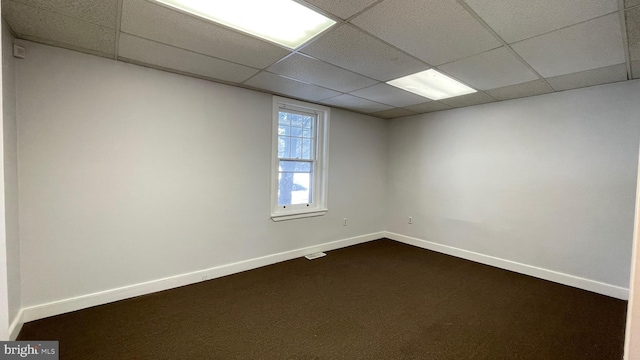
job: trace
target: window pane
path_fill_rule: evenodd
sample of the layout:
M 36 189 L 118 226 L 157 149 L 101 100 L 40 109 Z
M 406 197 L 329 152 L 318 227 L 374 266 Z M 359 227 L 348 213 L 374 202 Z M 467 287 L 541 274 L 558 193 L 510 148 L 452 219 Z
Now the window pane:
M 302 127 L 303 121 L 303 119 L 308 118 L 310 117 L 306 116 L 297 114 L 288 113 L 291 118 L 291 125 L 293 126 Z
M 284 172 L 279 174 L 278 205 L 282 206 L 300 204 L 307 204 L 312 201 L 311 196 L 312 192 L 311 187 L 311 173 L 307 172 L 302 173 L 298 172 Z
M 291 130 L 291 134 L 292 136 L 301 137 L 302 135 L 302 128 L 298 127 L 292 127 Z
M 309 139 L 303 139 L 302 144 L 302 159 L 306 159 L 311 160 L 313 159 L 313 141 Z
M 291 133 L 290 126 L 284 125 L 279 125 L 278 130 L 278 135 L 290 135 Z
M 312 163 L 310 162 L 294 161 L 280 161 L 280 167 L 279 171 L 282 172 L 311 172 Z
M 289 119 L 290 114 L 285 112 L 279 112 L 279 124 L 284 125 L 290 125 L 290 117 Z
M 313 118 L 311 117 L 306 117 L 303 121 L 303 127 L 307 129 L 312 129 Z
M 278 157 L 281 158 L 289 158 L 289 150 L 290 146 L 289 139 L 288 137 L 280 136 L 278 139 Z
M 290 138 L 290 145 L 291 147 L 290 158 L 301 158 L 302 144 L 302 139 L 300 138 Z
M 312 134 L 312 133 L 311 129 L 303 129 L 303 137 L 309 138 L 313 137 Z

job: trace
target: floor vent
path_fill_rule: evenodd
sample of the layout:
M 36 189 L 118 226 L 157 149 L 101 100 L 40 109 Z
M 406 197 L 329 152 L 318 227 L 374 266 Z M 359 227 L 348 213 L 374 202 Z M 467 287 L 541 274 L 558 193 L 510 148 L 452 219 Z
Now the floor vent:
M 319 253 L 315 253 L 308 255 L 304 256 L 309 260 L 311 260 L 319 258 L 326 256 L 326 253 L 322 252 L 317 252 Z

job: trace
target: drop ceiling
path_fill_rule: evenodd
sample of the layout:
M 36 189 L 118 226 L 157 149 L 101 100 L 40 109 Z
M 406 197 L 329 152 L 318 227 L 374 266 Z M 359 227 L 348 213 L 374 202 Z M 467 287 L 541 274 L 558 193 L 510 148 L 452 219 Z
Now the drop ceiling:
M 2 0 L 2 14 L 15 37 L 168 71 L 346 109 L 387 119 L 517 98 L 640 78 L 640 0 L 296 0 L 332 18 L 337 24 L 301 47 L 292 50 L 237 31 L 169 8 L 150 0 Z M 390 80 L 432 68 L 436 69 L 476 89 L 477 93 L 437 101 L 433 101 L 385 84 Z

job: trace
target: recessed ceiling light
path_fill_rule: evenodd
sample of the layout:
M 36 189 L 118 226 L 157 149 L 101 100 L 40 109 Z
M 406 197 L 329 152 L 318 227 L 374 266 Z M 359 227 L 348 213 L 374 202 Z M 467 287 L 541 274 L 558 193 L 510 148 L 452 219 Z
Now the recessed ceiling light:
M 434 100 L 438 100 L 477 92 L 477 91 L 439 72 L 433 69 L 428 70 L 417 73 L 393 80 L 387 82 L 387 84 L 397 87 L 416 94 Z
M 292 49 L 296 48 L 336 23 L 336 22 L 292 0 L 204 0 L 155 0 L 155 1 L 177 9 L 233 28 L 276 43 Z

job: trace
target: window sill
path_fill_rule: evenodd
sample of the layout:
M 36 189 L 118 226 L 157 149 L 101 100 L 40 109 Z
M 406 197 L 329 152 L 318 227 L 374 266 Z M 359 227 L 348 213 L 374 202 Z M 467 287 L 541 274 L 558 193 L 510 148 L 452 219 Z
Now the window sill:
M 322 216 L 327 213 L 327 209 L 320 210 L 314 210 L 305 212 L 285 213 L 275 214 L 271 214 L 271 219 L 276 222 L 304 218 Z

